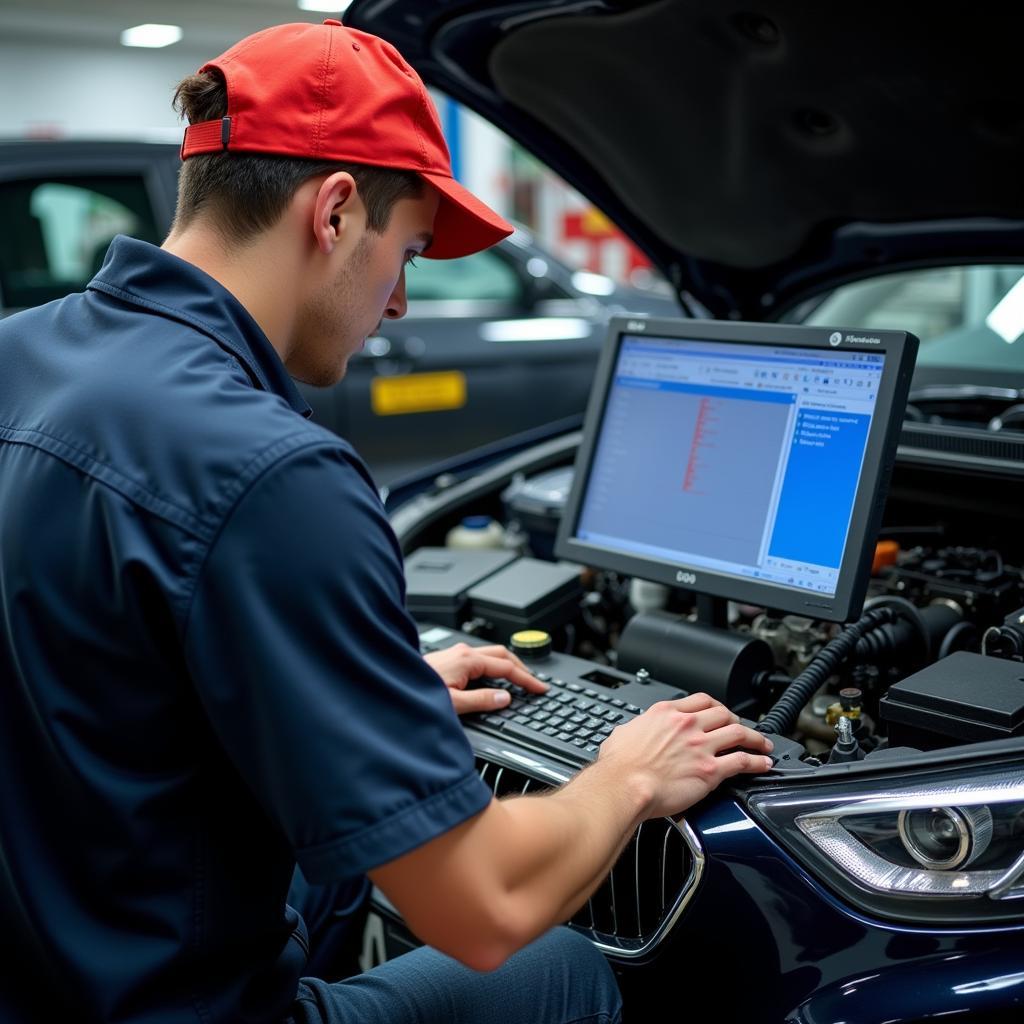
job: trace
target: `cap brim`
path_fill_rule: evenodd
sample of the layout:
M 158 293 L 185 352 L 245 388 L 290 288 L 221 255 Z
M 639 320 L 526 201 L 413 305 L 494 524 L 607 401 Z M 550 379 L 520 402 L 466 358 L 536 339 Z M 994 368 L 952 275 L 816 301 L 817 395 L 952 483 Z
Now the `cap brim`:
M 420 175 L 440 192 L 440 202 L 434 224 L 432 245 L 423 252 L 424 257 L 434 259 L 449 259 L 469 255 L 487 248 L 513 233 L 514 227 L 450 176 L 419 171 Z

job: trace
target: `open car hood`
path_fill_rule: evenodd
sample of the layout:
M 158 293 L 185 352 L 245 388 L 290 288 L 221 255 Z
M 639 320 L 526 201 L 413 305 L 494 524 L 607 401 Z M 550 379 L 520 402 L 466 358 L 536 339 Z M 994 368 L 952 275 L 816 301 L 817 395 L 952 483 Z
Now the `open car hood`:
M 518 3 L 465 0 L 355 0 L 345 22 L 392 40 L 428 82 L 493 122 L 583 193 L 634 239 L 670 279 L 694 312 L 756 320 L 776 318 L 800 300 L 842 282 L 888 270 L 947 263 L 1018 262 L 1024 253 L 1024 88 L 1019 69 L 1024 12 L 984 1 L 949 11 L 925 4 L 810 4 L 800 0 L 778 0 L 761 9 L 710 0 L 524 0 Z

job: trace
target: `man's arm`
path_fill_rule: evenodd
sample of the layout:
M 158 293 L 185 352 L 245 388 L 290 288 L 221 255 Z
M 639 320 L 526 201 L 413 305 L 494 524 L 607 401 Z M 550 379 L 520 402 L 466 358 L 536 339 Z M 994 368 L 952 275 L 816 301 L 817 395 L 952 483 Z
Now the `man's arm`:
M 725 779 L 739 773 L 766 771 L 772 762 L 761 753 L 723 752 L 740 746 L 765 753 L 772 748 L 766 737 L 740 725 L 732 712 L 705 694 L 695 694 L 681 700 L 657 704 L 643 715 L 616 730 L 602 747 L 598 760 L 565 786 L 551 794 L 494 800 L 482 813 L 407 854 L 370 872 L 371 878 L 401 912 L 412 929 L 422 940 L 476 969 L 489 970 L 554 925 L 568 919 L 598 887 L 641 820 L 683 812 Z

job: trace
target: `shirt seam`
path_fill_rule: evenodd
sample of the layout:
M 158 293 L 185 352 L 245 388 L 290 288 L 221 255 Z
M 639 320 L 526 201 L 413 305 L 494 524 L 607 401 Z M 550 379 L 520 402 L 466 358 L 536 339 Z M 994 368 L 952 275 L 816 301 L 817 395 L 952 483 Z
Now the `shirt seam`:
M 23 428 L 0 423 L 0 440 L 34 447 L 64 461 L 121 494 L 125 498 L 203 541 L 213 527 L 193 512 L 176 504 L 172 500 L 152 492 L 144 485 L 71 443 L 37 428 Z

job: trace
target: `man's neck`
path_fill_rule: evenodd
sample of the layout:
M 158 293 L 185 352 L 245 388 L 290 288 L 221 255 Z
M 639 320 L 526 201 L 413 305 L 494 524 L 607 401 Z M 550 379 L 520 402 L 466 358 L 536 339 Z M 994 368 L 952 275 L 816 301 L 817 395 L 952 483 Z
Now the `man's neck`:
M 284 362 L 289 357 L 296 309 L 294 274 L 282 247 L 276 247 L 269 231 L 252 243 L 233 248 L 214 230 L 205 226 L 191 226 L 183 230 L 172 232 L 162 245 L 163 249 L 204 271 L 234 295 L 256 321 Z

